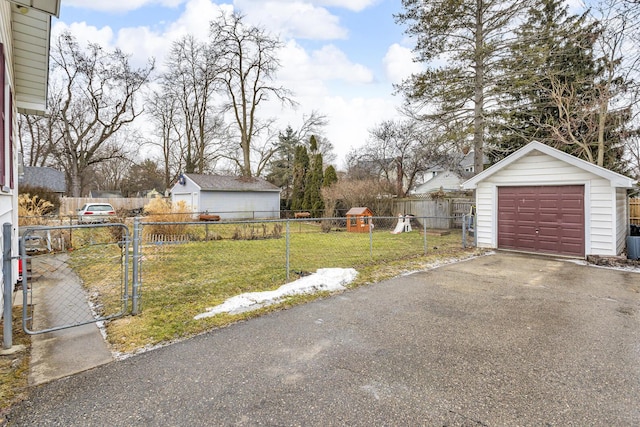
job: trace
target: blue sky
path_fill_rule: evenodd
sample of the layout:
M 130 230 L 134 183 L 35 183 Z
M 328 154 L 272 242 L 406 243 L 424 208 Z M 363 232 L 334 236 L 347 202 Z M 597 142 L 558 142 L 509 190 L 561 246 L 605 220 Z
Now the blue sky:
M 278 117 L 278 126 L 283 129 L 289 124 L 296 128 L 304 115 L 316 110 L 328 116 L 330 122 L 325 135 L 334 144 L 339 166 L 349 149 L 365 144 L 370 128 L 383 120 L 397 117 L 396 107 L 401 103 L 401 98 L 392 95 L 393 85 L 419 68 L 411 60 L 410 47 L 401 27 L 394 23 L 393 14 L 400 11 L 400 0 L 233 0 L 221 1 L 199 0 L 63 0 L 60 17 L 54 24 L 54 34 L 65 29 L 71 30 L 79 40 L 97 42 L 106 47 L 118 47 L 131 54 L 133 63 L 143 64 L 151 56 L 161 67 L 171 41 L 187 33 L 206 38 L 208 22 L 222 9 L 242 12 L 249 23 L 260 25 L 279 35 L 284 43 L 280 56 L 282 67 L 278 75 L 280 83 L 292 90 L 299 105 L 296 110 L 282 110 L 279 105 L 270 105 L 263 112 L 265 117 Z

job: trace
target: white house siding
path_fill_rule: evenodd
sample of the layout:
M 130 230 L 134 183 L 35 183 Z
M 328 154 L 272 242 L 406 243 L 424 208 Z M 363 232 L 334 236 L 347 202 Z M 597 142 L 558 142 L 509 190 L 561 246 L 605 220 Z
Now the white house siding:
M 5 106 L 0 106 L 5 112 L 11 111 L 12 114 L 5 114 L 6 119 L 5 128 L 0 130 L 4 133 L 7 144 L 9 140 L 9 118 L 13 118 L 13 127 L 14 131 L 13 140 L 13 158 L 9 158 L 10 154 L 10 150 L 5 148 L 5 153 L 6 159 L 0 159 L 8 165 L 12 163 L 13 167 L 6 171 L 6 180 L 7 184 L 4 189 L 0 189 L 0 226 L 6 223 L 11 223 L 13 232 L 12 247 L 13 254 L 18 254 L 18 240 L 17 235 L 18 213 L 16 208 L 17 204 L 17 155 L 18 151 L 17 146 L 18 139 L 15 130 L 17 129 L 16 120 L 17 115 L 14 105 L 9 105 L 9 90 L 13 85 L 13 68 L 12 45 L 11 22 L 11 3 L 3 0 L 0 4 L 0 43 L 4 45 L 5 69 L 0 71 L 6 74 L 5 83 L 5 87 L 0 89 L 5 91 Z M 18 272 L 16 260 L 12 264 L 13 281 L 16 281 Z M 9 189 L 10 178 L 8 175 L 11 169 L 13 170 L 13 175 L 14 189 Z M 0 295 L 0 314 L 2 314 L 3 300 Z M 3 240 L 0 231 L 0 245 L 4 245 Z M 1 252 L 0 254 L 0 263 L 3 261 Z
M 423 194 L 438 191 L 441 187 L 444 191 L 459 190 L 460 186 L 463 181 L 462 178 L 452 171 L 447 170 L 437 175 L 428 181 L 416 187 L 415 191 L 412 193 L 419 194 Z
M 280 200 L 279 192 L 213 191 L 202 191 L 200 195 L 201 206 L 201 211 L 206 211 L 218 215 L 223 219 L 272 218 L 279 218 Z
M 497 248 L 497 187 L 502 186 L 572 185 L 585 185 L 585 254 L 614 255 L 618 254 L 614 237 L 615 217 L 613 212 L 615 193 L 615 189 L 611 187 L 610 182 L 582 169 L 545 154 L 534 151 L 478 183 L 476 193 L 478 217 L 477 237 L 478 247 Z
M 628 201 L 626 189 L 618 188 L 616 192 L 616 202 L 615 206 L 617 214 L 616 217 L 616 228 L 617 254 L 620 254 L 625 249 L 626 243 L 626 238 L 628 234 L 630 221 L 629 220 Z

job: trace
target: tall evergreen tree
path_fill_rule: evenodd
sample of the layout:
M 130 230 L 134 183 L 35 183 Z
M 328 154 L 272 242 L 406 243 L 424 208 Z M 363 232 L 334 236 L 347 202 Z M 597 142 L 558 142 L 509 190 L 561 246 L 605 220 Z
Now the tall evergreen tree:
M 309 166 L 309 158 L 306 147 L 301 145 L 297 145 L 295 153 L 293 171 L 293 182 L 291 198 L 291 204 L 290 208 L 295 211 L 303 209 L 303 205 L 305 192 L 305 180 Z
M 294 167 L 294 162 L 297 146 L 300 142 L 296 133 L 289 125 L 284 132 L 279 134 L 278 139 L 279 140 L 277 150 L 270 161 L 268 173 L 266 177 L 268 181 L 282 189 L 282 197 L 285 201 L 285 205 L 286 209 L 290 209 L 293 183 Z
M 601 29 L 598 23 L 588 19 L 587 15 L 571 15 L 566 4 L 559 0 L 540 0 L 538 6 L 530 8 L 528 18 L 516 32 L 516 40 L 510 47 L 510 55 L 503 63 L 508 70 L 510 78 L 504 80 L 500 88 L 504 93 L 502 120 L 498 125 L 495 160 L 504 157 L 532 140 L 537 140 L 594 163 L 598 160 L 598 133 L 603 131 L 608 144 L 602 155 L 602 165 L 614 169 L 622 169 L 620 162 L 622 145 L 618 128 L 628 119 L 626 111 L 609 114 L 605 121 L 600 124 L 599 111 L 603 96 L 609 101 L 609 95 L 601 91 L 602 69 L 598 64 L 594 46 Z
M 311 135 L 309 145 L 311 153 L 309 170 L 305 180 L 304 196 L 302 208 L 311 212 L 314 217 L 321 215 L 324 205 L 321 192 L 321 189 L 323 181 L 323 159 L 322 154 L 318 152 L 318 146 L 316 137 Z
M 338 182 L 338 178 L 337 173 L 333 165 L 329 165 L 325 170 L 324 172 L 324 176 L 322 186 L 325 187 L 329 187 L 333 184 L 337 182 Z
M 412 108 L 421 107 L 429 113 L 423 114 L 437 121 L 456 139 L 462 134 L 473 133 L 474 161 L 475 173 L 482 172 L 486 119 L 491 101 L 496 101 L 494 87 L 499 79 L 503 78 L 497 65 L 497 59 L 501 56 L 506 40 L 520 13 L 525 10 L 529 0 L 473 0 L 469 1 L 451 0 L 402 0 L 404 11 L 396 16 L 397 22 L 408 25 L 406 32 L 416 39 L 415 52 L 418 60 L 427 66 L 426 71 L 411 77 L 400 86 Z

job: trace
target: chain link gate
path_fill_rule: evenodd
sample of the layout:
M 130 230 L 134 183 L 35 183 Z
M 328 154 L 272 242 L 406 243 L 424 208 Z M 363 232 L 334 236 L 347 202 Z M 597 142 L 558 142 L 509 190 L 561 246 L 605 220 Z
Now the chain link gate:
M 20 252 L 23 298 L 23 329 L 28 334 L 40 334 L 120 317 L 129 312 L 131 296 L 129 292 L 130 272 L 130 235 L 126 225 L 119 223 L 47 227 L 31 226 L 21 228 Z

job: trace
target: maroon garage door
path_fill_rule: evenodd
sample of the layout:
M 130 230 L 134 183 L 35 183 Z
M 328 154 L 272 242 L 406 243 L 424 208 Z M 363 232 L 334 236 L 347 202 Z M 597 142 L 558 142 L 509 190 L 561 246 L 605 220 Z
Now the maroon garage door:
M 525 187 L 498 187 L 498 248 L 544 253 L 578 256 L 583 257 L 585 252 L 584 227 L 584 186 L 529 186 Z

